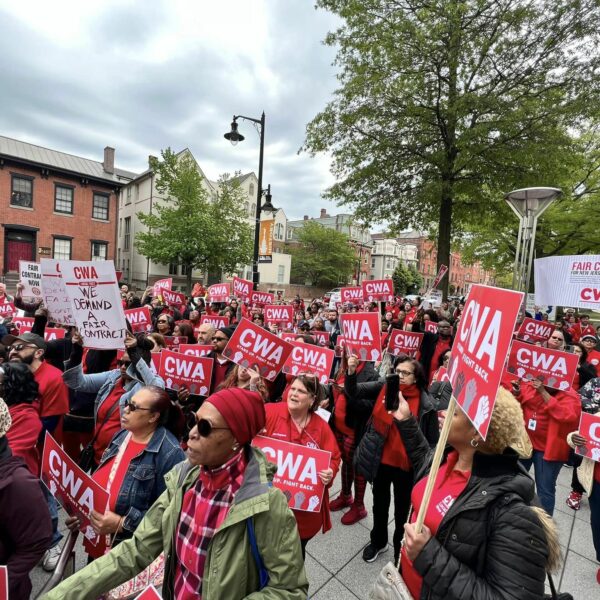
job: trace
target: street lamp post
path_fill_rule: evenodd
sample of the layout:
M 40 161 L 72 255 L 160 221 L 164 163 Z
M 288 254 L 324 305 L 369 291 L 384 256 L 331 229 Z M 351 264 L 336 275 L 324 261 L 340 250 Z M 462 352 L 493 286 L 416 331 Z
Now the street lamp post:
M 563 192 L 557 188 L 541 187 L 539 188 L 526 188 L 512 191 L 505 195 L 505 200 L 520 220 L 513 272 L 513 289 L 528 293 L 535 248 L 535 239 L 538 219 L 554 200 L 558 198 Z
M 224 134 L 225 139 L 229 140 L 234 146 L 246 138 L 238 132 L 238 125 L 237 120 L 241 119 L 255 123 L 259 126 L 260 145 L 259 156 L 258 179 L 257 201 L 256 205 L 255 222 L 254 243 L 252 269 L 252 279 L 254 289 L 258 289 L 259 277 L 258 267 L 259 245 L 261 214 L 262 210 L 270 212 L 276 212 L 271 203 L 270 184 L 266 190 L 262 190 L 264 148 L 265 114 L 263 110 L 260 120 L 242 115 L 234 115 L 231 125 L 231 129 L 228 133 Z M 266 191 L 266 201 L 264 207 L 261 206 L 262 198 Z

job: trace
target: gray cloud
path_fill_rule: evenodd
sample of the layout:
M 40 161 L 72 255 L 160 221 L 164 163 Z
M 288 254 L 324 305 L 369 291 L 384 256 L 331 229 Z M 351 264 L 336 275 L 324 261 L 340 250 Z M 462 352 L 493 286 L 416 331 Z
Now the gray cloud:
M 82 47 L 62 43 L 31 28 L 28 23 L 0 10 L 0 43 L 3 59 L 0 69 L 3 91 L 0 133 L 67 152 L 101 160 L 104 145 L 116 147 L 116 166 L 139 172 L 145 169 L 147 157 L 170 145 L 176 151 L 188 146 L 208 176 L 215 179 L 222 172 L 258 170 L 258 138 L 250 123 L 239 122 L 247 141 L 233 148 L 223 137 L 233 113 L 259 117 L 263 109 L 267 116 L 264 180 L 272 185 L 275 205 L 283 207 L 290 219 L 316 213 L 325 204 L 319 195 L 331 180 L 324 166 L 325 160 L 296 154 L 304 138 L 305 124 L 324 106 L 335 87 L 334 52 L 320 43 L 328 30 L 336 26 L 332 15 L 316 10 L 304 0 L 268 1 L 266 22 L 258 24 L 268 33 L 255 48 L 250 42 L 245 53 L 236 55 L 226 51 L 227 23 L 222 23 L 223 45 L 214 46 L 202 40 L 178 53 L 175 39 L 164 41 L 165 24 L 170 25 L 169 4 L 140 2 L 106 10 L 84 26 L 87 43 Z M 71 24 L 62 32 L 68 37 Z M 161 57 L 162 49 L 171 49 Z

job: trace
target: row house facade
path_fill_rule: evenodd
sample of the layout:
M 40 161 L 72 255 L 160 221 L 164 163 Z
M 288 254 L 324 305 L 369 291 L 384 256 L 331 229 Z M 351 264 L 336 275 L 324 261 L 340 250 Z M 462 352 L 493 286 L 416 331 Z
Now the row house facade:
M 371 257 L 371 279 L 382 279 L 391 278 L 398 264 L 402 263 L 410 268 L 418 269 L 418 249 L 415 244 L 407 243 L 401 243 L 389 234 L 383 233 L 376 233 L 371 235 L 373 245 Z
M 115 167 L 115 150 L 109 146 L 105 148 L 102 162 L 53 150 L 0 135 L 0 221 L 2 228 L 0 243 L 0 262 L 3 278 L 11 284 L 18 279 L 19 260 L 38 261 L 42 258 L 85 260 L 112 260 L 116 255 L 118 198 L 120 190 L 136 175 Z

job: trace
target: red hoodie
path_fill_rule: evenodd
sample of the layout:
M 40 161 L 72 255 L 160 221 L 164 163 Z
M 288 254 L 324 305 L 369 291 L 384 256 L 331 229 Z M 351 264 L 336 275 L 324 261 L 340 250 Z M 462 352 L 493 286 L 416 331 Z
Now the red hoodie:
M 7 437 L 11 451 L 14 455 L 22 458 L 26 464 L 29 470 L 36 478 L 39 477 L 39 454 L 36 446 L 42 427 L 42 423 L 35 405 L 27 403 L 22 403 L 8 407 L 12 420 L 12 424 L 7 433 Z

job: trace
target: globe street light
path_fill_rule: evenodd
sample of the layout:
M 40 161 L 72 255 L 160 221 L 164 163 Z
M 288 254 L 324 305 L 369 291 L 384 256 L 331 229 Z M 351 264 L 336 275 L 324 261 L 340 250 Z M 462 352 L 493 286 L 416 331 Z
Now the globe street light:
M 252 278 L 254 289 L 258 289 L 259 278 L 258 265 L 261 211 L 276 212 L 271 202 L 270 184 L 266 190 L 262 190 L 262 182 L 264 149 L 265 115 L 264 110 L 260 119 L 253 118 L 241 115 L 234 115 L 229 132 L 224 134 L 225 139 L 229 140 L 234 146 L 246 138 L 239 132 L 237 120 L 241 119 L 256 123 L 259 127 L 260 144 L 259 157 L 258 180 L 257 198 L 255 220 L 255 228 L 253 257 L 252 268 Z M 262 197 L 266 192 L 266 201 L 264 206 L 261 206 Z

